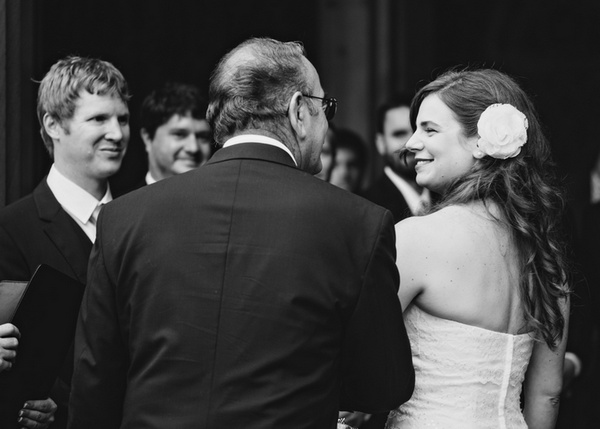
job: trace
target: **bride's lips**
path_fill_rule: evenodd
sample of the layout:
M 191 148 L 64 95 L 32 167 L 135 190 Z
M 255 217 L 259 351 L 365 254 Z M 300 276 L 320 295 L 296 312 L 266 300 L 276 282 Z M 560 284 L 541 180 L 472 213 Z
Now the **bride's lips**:
M 433 159 L 416 158 L 415 160 L 416 164 L 415 168 L 416 167 L 422 166 L 429 163 L 433 161 Z

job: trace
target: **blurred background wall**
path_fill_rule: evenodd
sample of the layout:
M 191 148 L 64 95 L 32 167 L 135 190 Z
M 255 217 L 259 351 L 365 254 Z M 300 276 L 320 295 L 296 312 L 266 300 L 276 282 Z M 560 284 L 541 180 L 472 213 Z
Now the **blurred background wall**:
M 374 140 L 374 110 L 390 93 L 400 90 L 413 91 L 450 66 L 489 66 L 505 71 L 519 80 L 536 101 L 542 120 L 551 139 L 555 158 L 567 178 L 574 207 L 584 203 L 589 193 L 587 175 L 597 156 L 600 143 L 596 125 L 600 116 L 600 45 L 600 2 L 580 0 L 527 1 L 507 0 L 492 2 L 473 0 L 125 0 L 0 0 L 0 207 L 30 192 L 46 173 L 50 164 L 39 135 L 35 107 L 37 84 L 53 62 L 69 54 L 100 57 L 115 64 L 126 76 L 134 96 L 130 102 L 132 137 L 124 165 L 115 180 L 125 182 L 146 172 L 145 154 L 139 134 L 137 115 L 142 98 L 153 88 L 167 80 L 181 80 L 206 88 L 211 70 L 222 54 L 250 36 L 268 36 L 283 40 L 302 40 L 321 77 L 323 87 L 340 101 L 335 124 L 358 131 L 368 142 Z

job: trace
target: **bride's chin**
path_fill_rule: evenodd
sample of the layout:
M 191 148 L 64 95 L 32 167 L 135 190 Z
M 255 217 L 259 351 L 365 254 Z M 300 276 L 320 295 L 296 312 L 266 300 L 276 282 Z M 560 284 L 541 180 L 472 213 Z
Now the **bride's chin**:
M 417 174 L 415 180 L 418 185 L 422 187 L 427 187 L 428 183 L 428 180 L 422 175 Z

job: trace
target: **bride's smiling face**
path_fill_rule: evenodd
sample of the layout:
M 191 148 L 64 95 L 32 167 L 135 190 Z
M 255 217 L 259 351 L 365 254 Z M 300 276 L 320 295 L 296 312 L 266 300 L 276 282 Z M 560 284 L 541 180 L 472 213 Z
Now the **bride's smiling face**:
M 476 161 L 472 154 L 477 148 L 477 136 L 469 138 L 465 136 L 462 127 L 451 110 L 440 98 L 437 94 L 430 94 L 422 101 L 417 115 L 415 132 L 405 146 L 415 154 L 416 168 L 416 180 L 418 184 L 438 193 L 443 193 L 452 182 L 468 173 Z

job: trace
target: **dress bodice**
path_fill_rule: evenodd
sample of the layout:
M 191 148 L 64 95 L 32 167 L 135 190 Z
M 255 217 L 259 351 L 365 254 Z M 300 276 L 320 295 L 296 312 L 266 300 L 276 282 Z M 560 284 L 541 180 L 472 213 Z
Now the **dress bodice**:
M 404 312 L 404 320 L 410 341 L 416 375 L 415 388 L 412 398 L 398 409 L 391 412 L 387 424 L 386 429 L 425 428 L 463 429 L 474 428 L 480 429 L 505 428 L 514 429 L 527 427 L 520 408 L 520 394 L 525 374 L 532 352 L 534 339 L 528 334 L 513 335 L 493 331 L 430 315 L 413 304 Z

